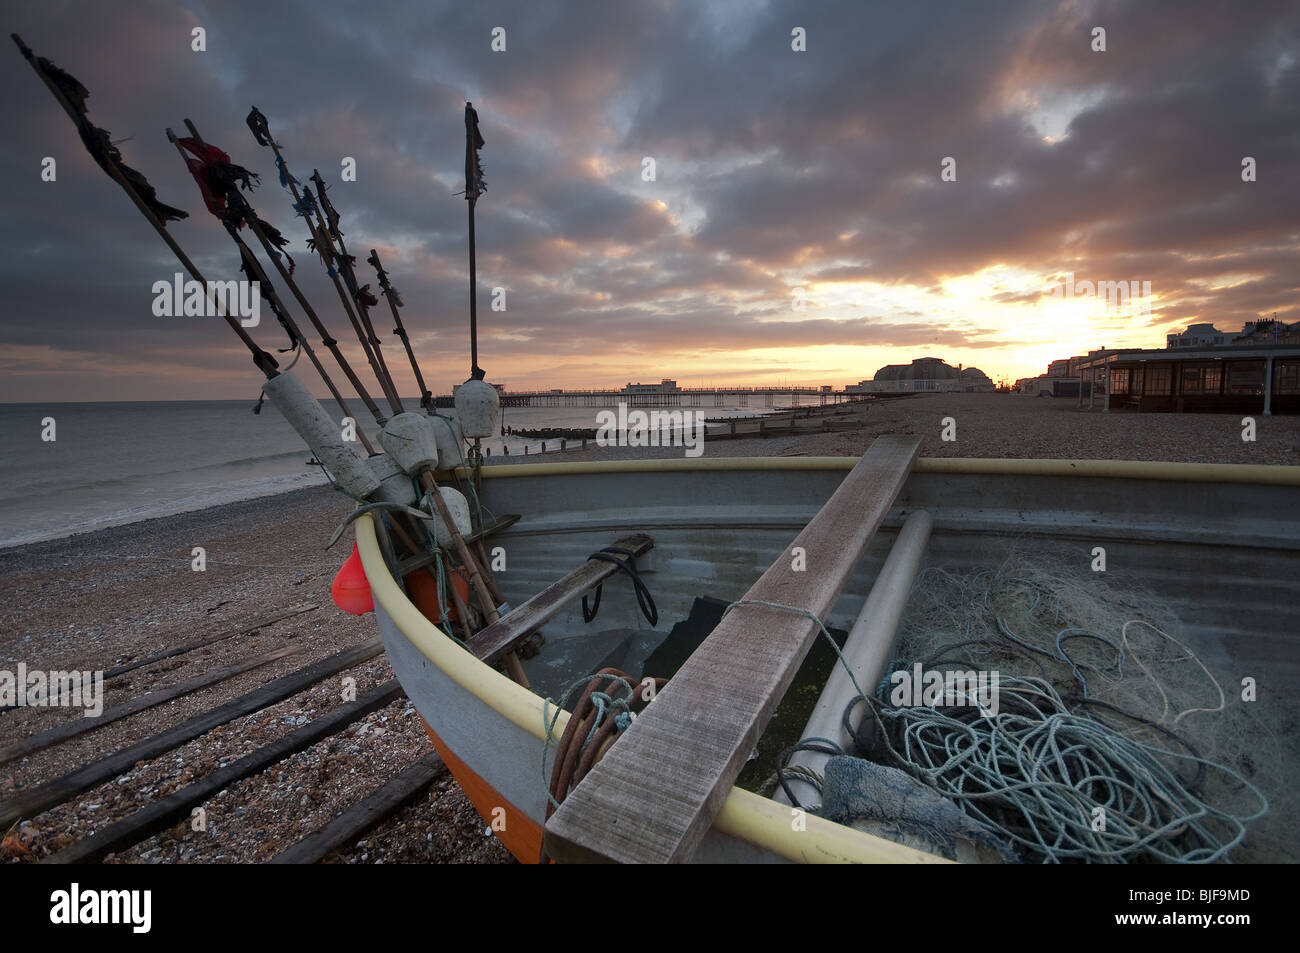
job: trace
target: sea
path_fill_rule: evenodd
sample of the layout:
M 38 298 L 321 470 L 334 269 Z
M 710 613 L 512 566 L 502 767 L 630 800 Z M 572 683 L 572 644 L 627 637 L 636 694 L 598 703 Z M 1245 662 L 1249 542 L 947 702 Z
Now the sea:
M 254 414 L 255 399 L 223 401 L 193 401 L 0 404 L 0 547 L 12 546 L 324 484 L 327 479 L 295 431 L 268 401 Z M 506 408 L 502 425 L 512 429 L 595 428 L 600 408 Z M 483 440 L 483 447 L 494 456 L 508 447 L 510 455 L 540 451 L 541 440 L 510 436 Z M 775 408 L 701 407 L 710 420 L 759 414 Z M 374 421 L 358 419 L 376 446 Z M 337 420 L 343 417 L 335 401 L 321 403 Z M 418 399 L 410 399 L 407 409 L 418 408 Z M 450 408 L 438 412 L 455 416 Z

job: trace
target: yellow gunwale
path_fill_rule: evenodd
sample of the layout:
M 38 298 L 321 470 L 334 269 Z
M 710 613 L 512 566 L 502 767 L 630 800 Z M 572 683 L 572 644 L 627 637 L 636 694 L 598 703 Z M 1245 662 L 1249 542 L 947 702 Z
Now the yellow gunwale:
M 545 701 L 466 652 L 419 612 L 392 579 L 382 557 L 370 514 L 356 520 L 357 543 L 374 597 L 408 640 L 439 669 L 502 716 L 542 741 Z M 948 863 L 941 858 L 807 814 L 805 831 L 793 831 L 792 808 L 734 786 L 714 824 L 718 830 L 769 850 L 788 859 L 807 862 Z M 1018 460 L 955 458 L 924 458 L 917 461 L 913 472 L 930 473 L 1041 476 L 1082 476 L 1198 482 L 1247 483 L 1300 486 L 1300 466 L 1156 463 L 1135 461 Z M 611 473 L 770 470 L 849 470 L 858 461 L 852 457 L 756 458 L 690 458 L 629 461 L 503 465 L 482 468 L 484 479 Z M 554 731 L 563 732 L 569 713 L 561 711 Z
M 1026 476 L 1079 476 L 1195 482 L 1300 486 L 1300 466 L 1237 464 L 1174 463 L 1143 461 L 971 458 L 919 458 L 912 469 L 914 473 Z M 766 470 L 851 470 L 858 457 L 685 457 L 644 460 L 593 462 L 502 464 L 483 467 L 484 479 L 583 474 Z M 467 476 L 469 472 L 458 468 L 460 475 Z

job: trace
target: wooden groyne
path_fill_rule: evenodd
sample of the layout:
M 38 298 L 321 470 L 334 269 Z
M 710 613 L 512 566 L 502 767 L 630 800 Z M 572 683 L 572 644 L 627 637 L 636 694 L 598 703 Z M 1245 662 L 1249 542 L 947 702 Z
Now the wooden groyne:
M 865 428 L 865 421 L 859 416 L 845 413 L 827 415 L 816 423 L 806 423 L 807 415 L 795 416 L 765 416 L 738 418 L 711 422 L 704 438 L 705 443 L 727 440 L 795 436 L 822 433 L 859 430 Z M 542 440 L 539 448 L 525 447 L 522 452 L 517 450 L 513 453 L 506 446 L 505 456 L 521 456 L 582 451 L 600 446 L 593 431 L 588 432 L 589 436 L 550 438 Z M 514 436 L 526 435 L 524 431 L 513 431 Z M 849 419 L 834 419 L 841 416 Z

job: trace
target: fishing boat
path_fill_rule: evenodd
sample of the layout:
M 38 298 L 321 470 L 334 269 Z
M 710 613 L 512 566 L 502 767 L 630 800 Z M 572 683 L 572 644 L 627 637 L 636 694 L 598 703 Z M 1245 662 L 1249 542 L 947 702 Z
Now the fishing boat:
M 399 315 L 402 304 L 374 250 L 369 259 L 421 391 L 419 411 L 405 409 L 369 313 L 379 302 L 359 280 L 319 172 L 308 188 L 293 176 L 264 115 L 254 107 L 247 120 L 258 146 L 272 149 L 281 183 L 308 229 L 388 408 L 373 399 L 282 261 L 286 239 L 254 210 L 243 193 L 253 175 L 187 125 L 187 138 L 166 131 L 290 341 L 294 362 L 282 368 L 228 308 L 216 307 L 265 377 L 263 390 L 339 486 L 359 502 L 350 520 L 357 546 L 335 582 L 335 600 L 352 612 L 373 611 L 392 667 L 427 725 L 430 739 L 494 835 L 521 861 L 726 862 L 807 861 L 918 862 L 1021 859 L 976 822 L 988 814 L 972 798 L 1010 797 L 1049 767 L 1084 775 L 1052 781 L 1066 801 L 1009 837 L 1054 859 L 1166 859 L 1181 840 L 1179 860 L 1218 861 L 1243 844 L 1247 823 L 1261 821 L 1252 851 L 1295 854 L 1285 810 L 1218 808 L 1201 800 L 1208 763 L 1173 730 L 1184 715 L 1226 710 L 1221 682 L 1218 708 L 1197 707 L 1116 728 L 1100 713 L 1097 680 L 1133 658 L 1126 637 L 1065 626 L 1046 647 L 1027 645 L 996 618 L 1005 639 L 1067 670 L 1083 689 L 1077 698 L 1024 675 L 1009 694 L 1022 706 L 1006 717 L 962 699 L 879 707 L 875 687 L 896 674 L 894 639 L 927 565 L 952 573 L 986 571 L 991 549 L 1008 542 L 1047 544 L 1099 572 L 1118 571 L 1180 615 L 1176 658 L 1231 673 L 1278 728 L 1258 743 L 1292 736 L 1283 701 L 1298 684 L 1291 591 L 1300 571 L 1300 468 L 1048 460 L 920 459 L 916 436 L 880 436 L 860 459 L 688 457 L 635 462 L 488 465 L 480 441 L 501 434 L 500 396 L 478 364 L 473 246 L 475 201 L 483 192 L 478 115 L 467 102 L 465 168 L 470 244 L 470 378 L 455 390 L 455 415 L 438 413 Z M 1045 724 L 1077 733 L 1066 753 L 1046 751 L 1019 778 L 997 775 L 989 791 L 970 791 L 958 762 L 957 787 L 936 794 L 941 771 L 901 758 L 882 719 L 919 713 L 968 737 L 1026 748 Z M 186 213 L 163 203 L 86 114 L 86 88 L 13 36 L 17 46 L 76 126 L 96 162 L 121 187 L 201 289 L 214 290 L 165 227 Z M 793 788 L 831 789 L 840 758 L 863 776 L 867 816 L 813 810 Z M 286 301 L 294 300 L 380 428 L 372 443 L 317 357 Z M 792 740 L 774 767 L 780 790 L 768 796 L 745 774 L 775 733 Z M 332 418 L 290 367 L 305 355 L 350 422 Z M 874 738 L 911 772 L 873 773 L 855 750 Z M 1269 797 L 1297 788 L 1289 749 L 1259 753 L 1275 769 Z M 1083 665 L 1062 641 L 1087 639 L 1115 650 L 1113 662 Z M 1222 769 L 1265 802 L 1244 764 Z M 1158 734 L 1173 752 L 1132 740 L 1136 731 Z M 256 246 L 293 298 L 278 296 Z M 1165 768 L 1161 758 L 1194 765 L 1191 778 Z M 1038 832 L 1049 820 L 1062 831 L 1049 845 Z M 813 667 L 811 653 L 824 644 L 830 661 Z M 1088 849 L 1059 850 L 1067 833 Z M 1229 833 L 1208 830 L 1209 814 Z
M 597 623 L 585 623 L 576 592 L 545 624 L 546 648 L 524 666 L 543 692 L 526 689 L 458 645 L 411 602 L 382 556 L 369 516 L 358 522 L 357 535 L 385 647 L 401 682 L 427 723 L 431 739 L 490 828 L 520 861 L 535 862 L 541 854 L 548 802 L 542 753 L 555 708 L 542 695 L 600 668 L 613 646 L 628 645 L 629 670 L 689 611 L 698 595 L 741 601 L 768 565 L 786 556 L 793 539 L 829 500 L 856 461 L 844 458 L 693 459 L 484 467 L 482 502 L 494 512 L 527 513 L 492 543 L 505 551 L 508 569 L 498 577 L 508 599 L 517 605 L 554 583 L 564 567 L 577 567 L 591 553 L 634 533 L 651 537 L 654 547 L 635 561 L 659 608 L 659 626 L 647 625 L 628 582 L 609 582 Z M 919 459 L 824 622 L 849 629 L 875 586 L 886 587 L 872 608 L 896 619 L 917 565 L 902 583 L 881 573 L 909 515 L 927 513 L 933 525 L 923 552 L 929 562 L 963 568 L 992 540 L 1033 539 L 1070 547 L 1085 562 L 1096 547 L 1104 547 L 1111 564 L 1181 611 L 1188 645 L 1234 672 L 1266 672 L 1281 693 L 1298 684 L 1290 583 L 1300 571 L 1300 520 L 1295 505 L 1300 468 L 1062 460 Z M 700 862 L 822 861 L 929 862 L 940 857 L 812 816 L 793 826 L 790 805 L 732 786 L 692 858 Z M 546 669 L 547 652 L 565 645 L 563 672 Z M 642 779 L 653 785 L 660 765 L 642 764 Z M 567 720 L 561 715 L 551 734 L 562 733 Z M 673 701 L 666 690 L 653 705 Z

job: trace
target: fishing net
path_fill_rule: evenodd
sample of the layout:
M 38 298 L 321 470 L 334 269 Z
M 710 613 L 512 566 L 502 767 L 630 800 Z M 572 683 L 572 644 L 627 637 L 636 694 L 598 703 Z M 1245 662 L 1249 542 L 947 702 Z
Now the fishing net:
M 1277 741 L 1277 730 L 1242 701 L 1237 678 L 1214 670 L 1190 647 L 1175 614 L 1151 594 L 1048 553 L 1021 548 L 982 571 L 962 573 L 938 567 L 920 573 L 900 628 L 895 658 L 870 700 L 859 698 L 852 713 L 861 747 L 876 762 L 897 768 L 945 797 L 1029 862 L 1209 862 L 1225 860 L 1246 841 L 1247 826 L 1269 811 L 1263 789 L 1283 790 L 1283 759 L 1260 765 L 1250 753 Z M 912 697 L 899 689 L 922 674 L 936 692 Z M 978 691 L 964 676 L 983 676 Z

